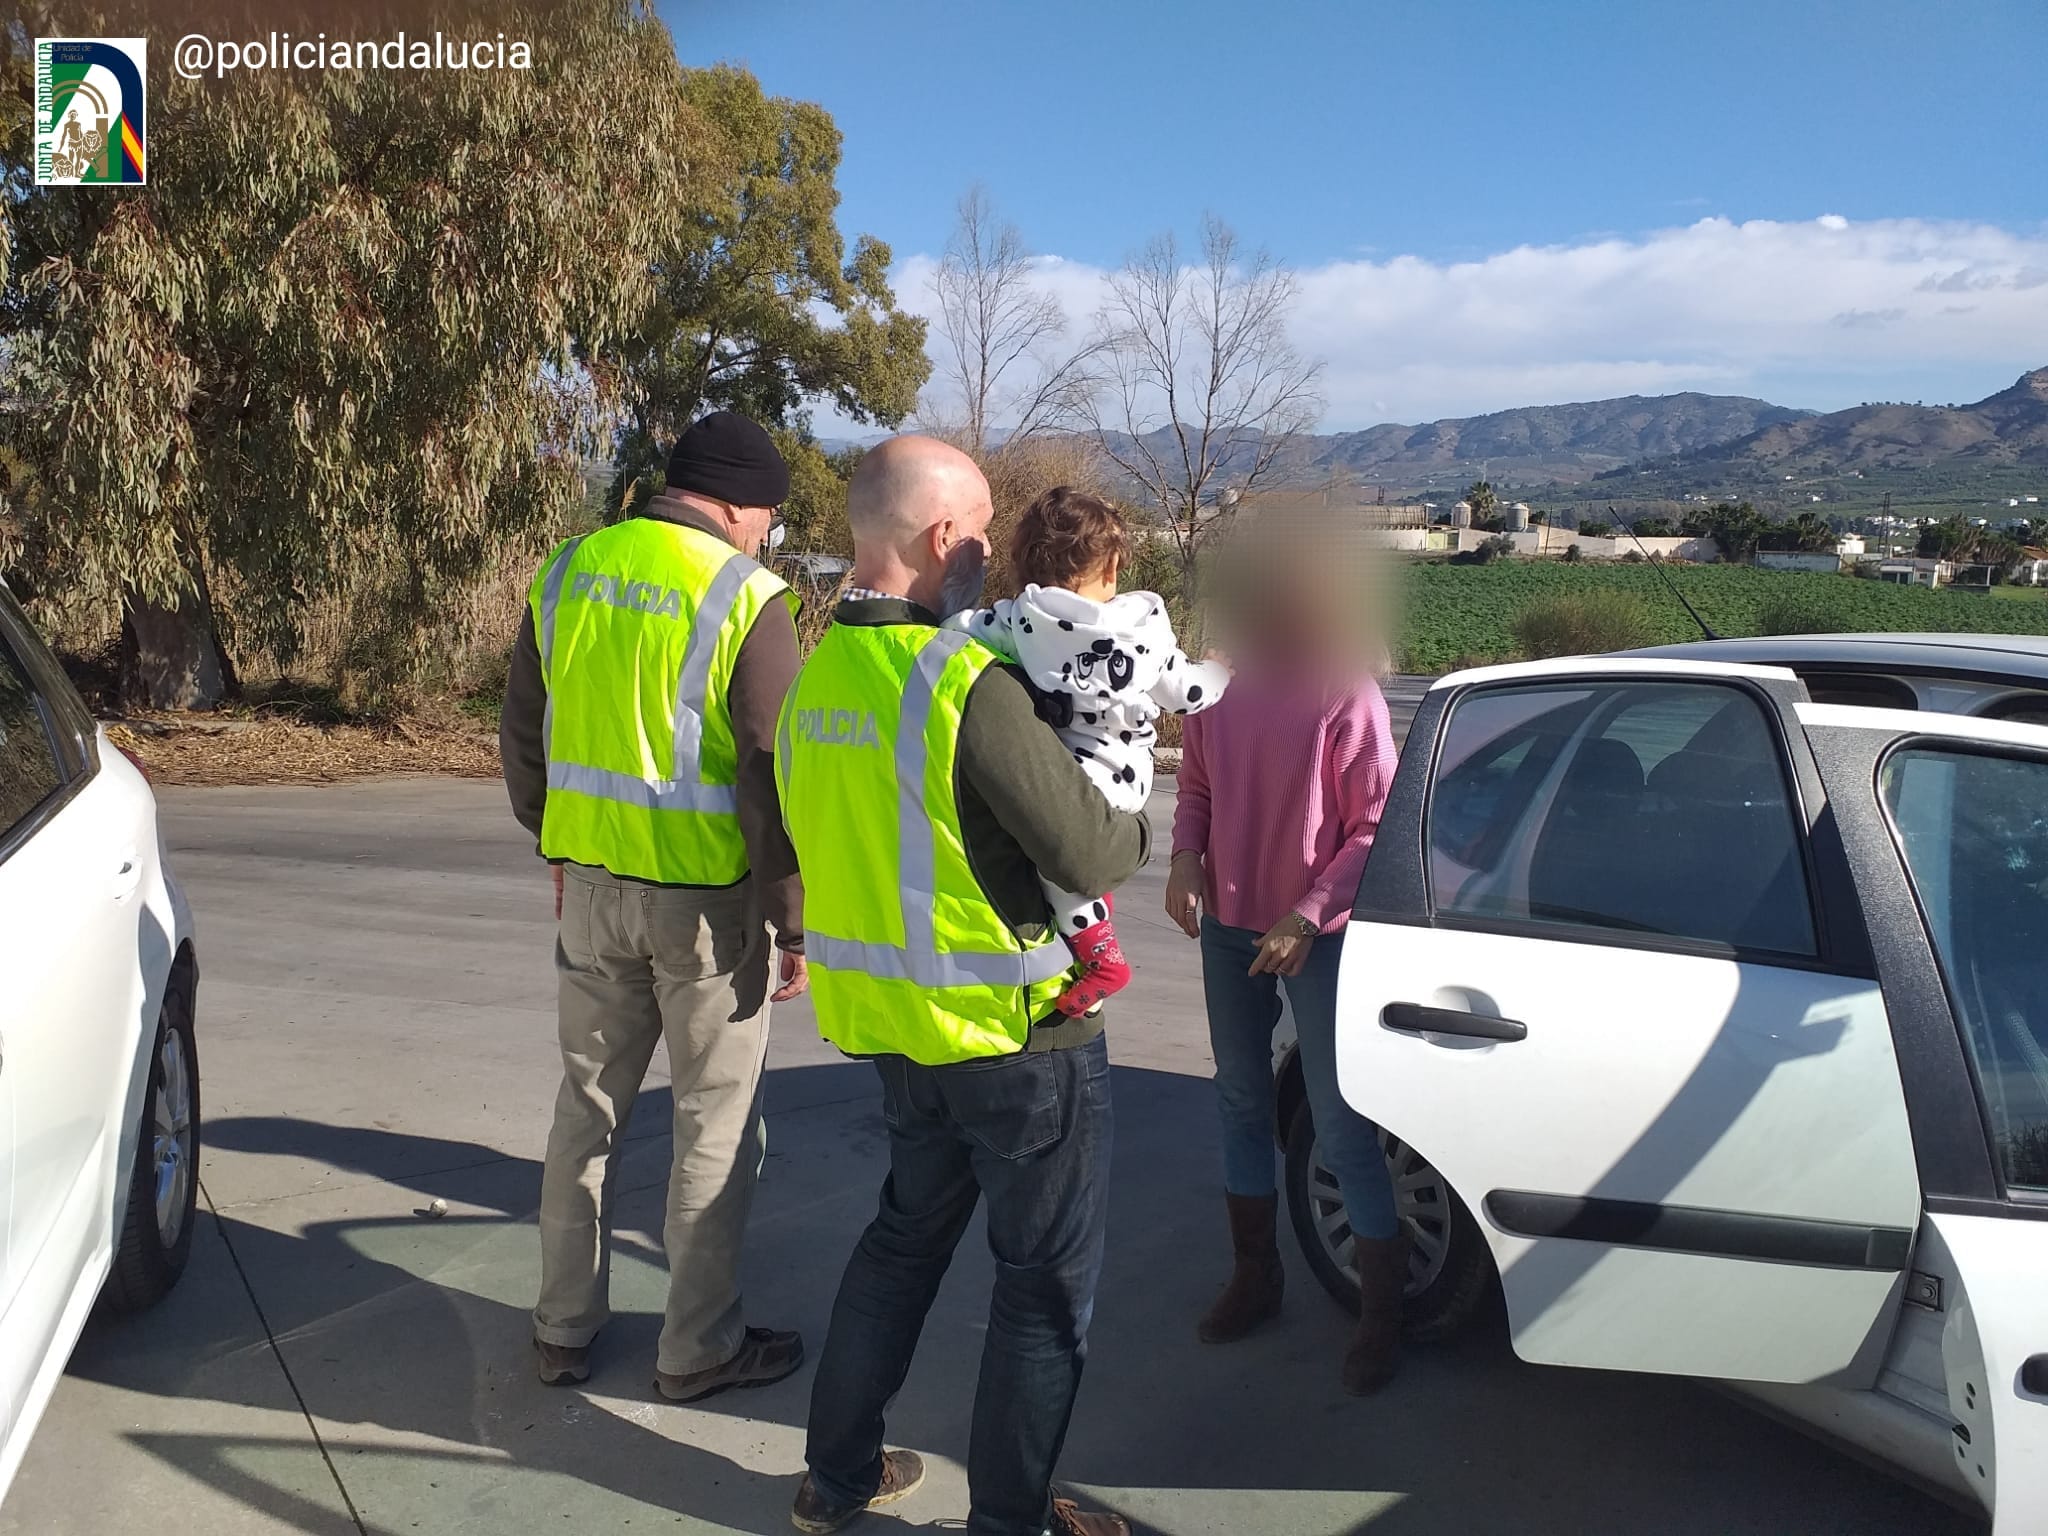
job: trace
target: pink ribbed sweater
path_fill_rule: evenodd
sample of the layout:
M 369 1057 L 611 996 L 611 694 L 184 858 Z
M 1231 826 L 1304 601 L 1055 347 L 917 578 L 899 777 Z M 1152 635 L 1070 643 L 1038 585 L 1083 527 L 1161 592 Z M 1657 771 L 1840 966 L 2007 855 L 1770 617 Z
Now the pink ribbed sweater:
M 1240 671 L 1217 706 L 1186 721 L 1173 836 L 1173 852 L 1193 851 L 1205 855 L 1209 913 L 1226 925 L 1265 933 L 1288 911 L 1298 912 L 1327 933 L 1342 928 L 1349 915 L 1398 759 L 1384 697 L 1369 678 L 1336 695 L 1290 676 L 1262 676 Z

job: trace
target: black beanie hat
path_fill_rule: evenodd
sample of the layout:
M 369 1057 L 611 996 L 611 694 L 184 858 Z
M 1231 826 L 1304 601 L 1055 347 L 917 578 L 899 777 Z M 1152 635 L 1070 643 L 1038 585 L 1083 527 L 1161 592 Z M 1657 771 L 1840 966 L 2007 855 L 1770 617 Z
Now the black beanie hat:
M 791 475 L 770 434 L 754 421 L 731 411 L 717 411 L 694 422 L 679 436 L 667 464 L 666 483 L 670 489 L 694 492 L 738 507 L 777 507 L 788 498 Z

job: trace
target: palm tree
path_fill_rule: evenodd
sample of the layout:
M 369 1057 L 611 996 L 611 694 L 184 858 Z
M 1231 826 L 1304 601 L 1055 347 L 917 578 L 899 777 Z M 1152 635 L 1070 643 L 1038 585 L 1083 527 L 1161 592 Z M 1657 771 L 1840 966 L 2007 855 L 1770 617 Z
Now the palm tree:
M 1833 529 L 1825 519 L 1811 512 L 1801 512 L 1790 523 L 1790 534 L 1794 549 L 1801 552 L 1821 552 L 1831 549 L 1836 544 L 1836 536 Z

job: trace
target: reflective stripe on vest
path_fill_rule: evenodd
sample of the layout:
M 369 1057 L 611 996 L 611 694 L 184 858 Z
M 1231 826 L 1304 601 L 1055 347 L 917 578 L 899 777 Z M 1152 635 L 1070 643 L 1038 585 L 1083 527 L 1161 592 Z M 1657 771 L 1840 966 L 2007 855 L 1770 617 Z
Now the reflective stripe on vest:
M 548 789 L 562 789 L 652 810 L 686 810 L 729 815 L 737 813 L 737 786 L 701 783 L 701 755 L 705 705 L 711 665 L 721 633 L 756 564 L 735 551 L 710 584 L 692 623 L 678 677 L 674 716 L 672 775 L 669 779 L 647 778 L 555 758 L 552 735 L 552 689 L 542 718 Z M 556 617 L 564 576 L 581 536 L 566 541 L 542 588 L 538 641 L 544 678 L 551 658 Z
M 936 869 L 932 815 L 923 798 L 927 761 L 926 729 L 937 684 L 950 659 L 971 641 L 967 635 L 939 630 L 919 651 L 904 691 L 894 751 L 898 795 L 899 885 L 904 943 L 901 947 L 832 936 L 806 924 L 806 955 L 822 967 L 939 988 L 982 986 L 1023 988 L 1060 977 L 1073 967 L 1073 957 L 1063 942 L 1048 942 L 1016 952 L 940 952 L 935 937 Z M 785 709 L 777 742 L 786 779 L 790 766 L 792 713 Z

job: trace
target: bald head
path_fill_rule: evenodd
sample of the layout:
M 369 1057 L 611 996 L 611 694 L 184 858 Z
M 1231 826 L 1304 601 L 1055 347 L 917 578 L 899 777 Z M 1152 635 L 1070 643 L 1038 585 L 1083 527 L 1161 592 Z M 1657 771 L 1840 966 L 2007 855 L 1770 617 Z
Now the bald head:
M 901 435 L 887 440 L 867 452 L 857 466 L 848 487 L 847 515 L 857 546 L 868 541 L 896 548 L 917 538 L 942 518 L 968 519 L 978 510 L 985 515 L 989 508 L 989 489 L 982 473 L 967 454 L 932 437 Z
M 937 612 L 949 566 L 957 575 L 963 563 L 987 557 L 986 532 L 993 511 L 987 481 L 970 456 L 934 438 L 906 434 L 889 439 L 865 453 L 852 476 L 847 493 L 847 515 L 855 546 L 855 584 L 908 597 Z

